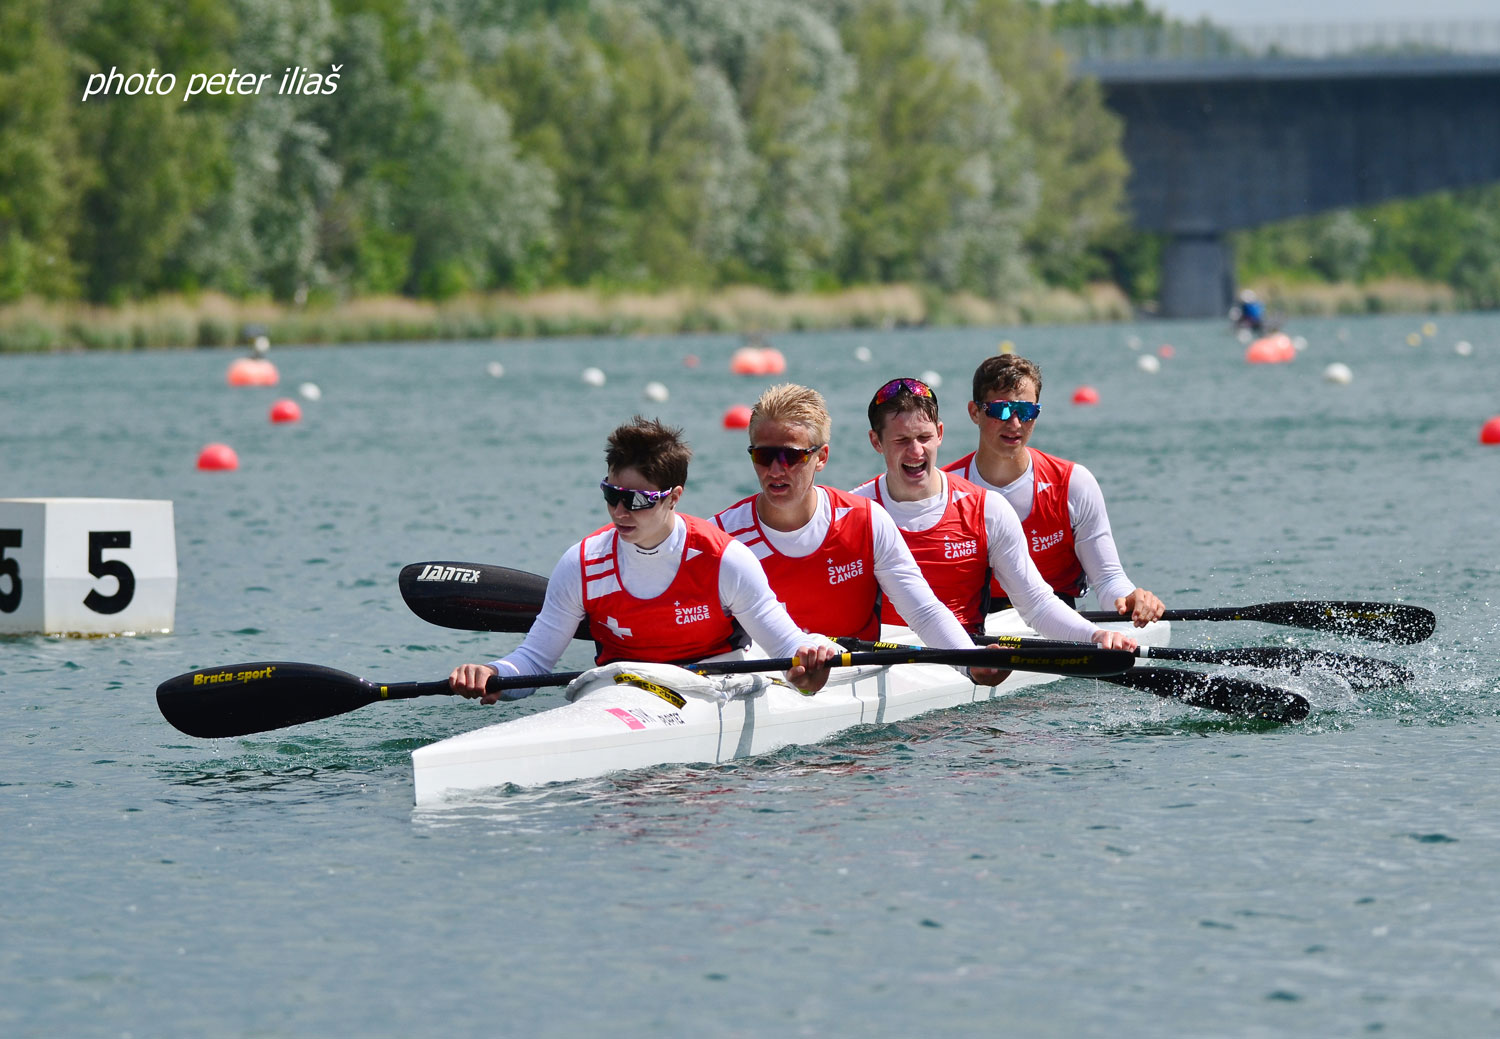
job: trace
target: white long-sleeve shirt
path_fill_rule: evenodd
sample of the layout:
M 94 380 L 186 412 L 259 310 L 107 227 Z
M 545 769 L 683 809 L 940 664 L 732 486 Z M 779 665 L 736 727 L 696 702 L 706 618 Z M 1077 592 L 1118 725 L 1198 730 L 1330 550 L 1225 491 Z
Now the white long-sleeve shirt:
M 752 639 L 771 656 L 794 656 L 801 647 L 823 641 L 798 629 L 772 591 L 758 560 L 746 546 L 732 540 L 722 556 L 719 572 L 719 595 L 724 611 L 737 620 Z M 585 617 L 579 542 L 564 552 L 552 571 L 542 607 L 520 647 L 490 664 L 503 676 L 551 673 Z M 682 558 L 687 527 L 679 515 L 668 538 L 651 550 L 643 550 L 621 539 L 616 542 L 618 570 L 623 589 L 636 598 L 649 599 L 662 595 L 674 581 Z M 532 694 L 533 689 L 506 690 L 506 699 L 517 699 Z
M 948 607 L 936 598 L 889 513 L 879 503 L 871 503 L 875 576 L 882 592 L 928 647 L 973 649 L 974 642 Z M 760 529 L 775 550 L 786 557 L 801 558 L 818 551 L 827 535 L 832 519 L 832 503 L 823 488 L 817 486 L 818 508 L 809 522 L 797 530 L 784 532 L 761 523 Z
M 1115 611 L 1115 599 L 1128 596 L 1136 587 L 1124 572 L 1113 537 L 1101 489 L 1094 475 L 1084 466 L 1075 462 L 1069 479 L 1068 512 L 1074 535 L 1074 549 L 1101 610 Z M 997 492 L 1011 505 L 1019 520 L 1024 522 L 1031 512 L 1034 494 L 1034 466 L 1028 464 L 1025 474 L 1003 487 L 988 483 L 978 471 L 977 466 L 971 466 L 966 478 L 984 489 Z M 1008 592 L 1010 586 L 1002 583 Z
M 1088 642 L 1097 628 L 1060 600 L 1041 575 L 1029 553 L 1026 538 L 1014 509 L 1005 498 L 992 490 L 986 490 L 983 513 L 987 537 L 989 565 L 1023 619 L 1043 637 Z M 942 482 L 939 494 L 916 501 L 898 501 L 891 498 L 884 474 L 859 486 L 851 492 L 874 500 L 877 483 L 887 511 L 901 530 L 917 533 L 931 528 L 940 522 L 948 506 L 949 486 L 946 473 L 939 472 Z

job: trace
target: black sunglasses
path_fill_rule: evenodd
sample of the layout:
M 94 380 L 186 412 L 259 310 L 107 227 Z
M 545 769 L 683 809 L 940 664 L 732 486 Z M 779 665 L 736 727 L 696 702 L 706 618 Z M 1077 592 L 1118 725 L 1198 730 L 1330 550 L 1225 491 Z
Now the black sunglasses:
M 752 446 L 746 448 L 754 464 L 763 467 L 768 467 L 778 460 L 788 469 L 803 463 L 820 449 L 820 447 L 799 448 L 788 446 Z

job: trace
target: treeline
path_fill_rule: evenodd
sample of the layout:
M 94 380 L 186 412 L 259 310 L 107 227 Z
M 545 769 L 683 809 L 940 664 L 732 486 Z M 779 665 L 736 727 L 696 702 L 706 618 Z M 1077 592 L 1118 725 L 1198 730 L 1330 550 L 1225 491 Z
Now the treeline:
M 1021 0 L 9 0 L 0 6 L 0 303 L 25 296 L 110 302 L 204 290 L 298 301 L 393 293 L 441 300 L 463 292 L 572 286 L 630 289 L 741 284 L 802 291 L 901 281 L 998 298 L 1038 281 L 1073 286 L 1107 275 L 1124 238 L 1121 130 L 1092 84 L 1071 81 L 1045 6 Z M 259 93 L 185 93 L 190 76 L 269 73 Z M 286 70 L 328 77 L 316 93 L 278 93 Z M 169 95 L 147 94 L 125 76 L 176 76 Z M 114 72 L 110 94 L 84 97 L 95 74 Z
M 471 292 L 582 287 L 605 292 L 748 285 L 789 293 L 901 282 L 1003 302 L 1022 294 L 1112 280 L 1140 303 L 1155 295 L 1161 241 L 1126 227 L 1121 127 L 1092 83 L 1072 80 L 1055 34 L 1062 28 L 1164 23 L 1145 3 L 1015 0 L 5 0 L 0 5 L 0 304 L 24 298 L 115 303 L 206 291 L 296 303 L 396 295 L 440 301 Z M 1500 306 L 1500 188 L 1314 217 L 1238 235 L 1241 280 L 1307 282 L 1409 277 L 1453 285 L 1462 306 Z M 186 92 L 191 76 L 265 76 L 259 92 Z M 152 71 L 177 77 L 166 95 L 122 91 Z M 323 81 L 309 92 L 285 92 L 297 71 Z M 93 77 L 116 71 L 106 94 Z

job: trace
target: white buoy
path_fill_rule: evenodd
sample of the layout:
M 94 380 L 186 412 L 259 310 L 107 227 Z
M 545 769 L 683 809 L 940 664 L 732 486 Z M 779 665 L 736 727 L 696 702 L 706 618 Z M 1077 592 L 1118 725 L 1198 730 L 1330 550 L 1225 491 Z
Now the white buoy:
M 504 376 L 505 372 L 503 364 L 497 361 L 491 361 L 486 366 L 486 370 L 489 375 L 494 378 L 500 378 Z
M 936 389 L 940 388 L 942 383 L 942 377 L 940 373 L 932 370 L 925 370 L 919 377 L 920 381 L 924 382 L 931 388 Z
M 310 382 L 305 382 L 299 385 L 298 393 L 305 399 L 309 401 L 318 401 L 321 397 L 321 389 L 317 384 Z
M 606 377 L 604 372 L 600 369 L 596 367 L 588 367 L 583 370 L 581 374 L 581 379 L 585 384 L 596 387 L 602 387 L 606 382 Z
M 1292 345 L 1297 352 L 1301 352 L 1307 348 L 1308 342 L 1305 337 L 1300 336 L 1292 337 Z
M 643 391 L 644 397 L 648 400 L 659 403 L 667 401 L 669 397 L 669 391 L 666 385 L 658 381 L 653 381 L 646 384 Z
M 1352 381 L 1353 375 L 1351 369 L 1345 364 L 1341 362 L 1333 362 L 1326 366 L 1323 373 L 1324 380 L 1334 384 L 1347 385 Z
M 1242 328 L 1236 331 L 1236 338 L 1241 344 L 1248 345 L 1254 337 L 1252 332 L 1247 328 Z
M 872 354 L 869 348 L 861 345 L 854 350 L 854 358 L 861 363 L 869 363 L 872 358 Z
M 1150 354 L 1142 354 L 1137 360 L 1137 366 L 1141 371 L 1153 374 L 1159 372 L 1161 365 L 1160 361 L 1157 356 Z
M 270 347 L 269 338 L 265 335 L 256 335 L 253 341 L 253 349 L 256 355 L 263 356 L 267 353 Z
M 1126 344 L 1129 349 L 1133 351 L 1137 351 L 1141 349 L 1142 345 L 1142 340 L 1137 336 L 1132 334 L 1126 338 Z
M 1471 343 L 1467 341 L 1461 340 L 1455 343 L 1454 348 L 1455 353 L 1461 356 L 1470 356 L 1473 352 L 1473 347 Z

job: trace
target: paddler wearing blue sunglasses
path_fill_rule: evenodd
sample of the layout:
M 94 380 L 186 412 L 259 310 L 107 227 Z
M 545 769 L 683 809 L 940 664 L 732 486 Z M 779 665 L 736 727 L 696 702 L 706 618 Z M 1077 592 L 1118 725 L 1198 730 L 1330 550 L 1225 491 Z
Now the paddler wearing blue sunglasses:
M 1102 492 L 1094 475 L 1084 466 L 1028 447 L 1040 413 L 1041 370 L 1034 362 L 1011 353 L 988 357 L 975 370 L 968 413 L 979 432 L 978 450 L 942 468 L 988 490 L 997 491 L 1010 503 L 1022 523 L 1032 560 L 1055 593 L 1071 606 L 1091 588 L 1102 610 L 1113 610 L 1140 627 L 1161 617 L 1166 607 L 1154 593 L 1137 586 L 1126 576 L 1113 538 Z M 996 579 L 991 587 L 992 609 L 1008 604 L 1005 590 Z

